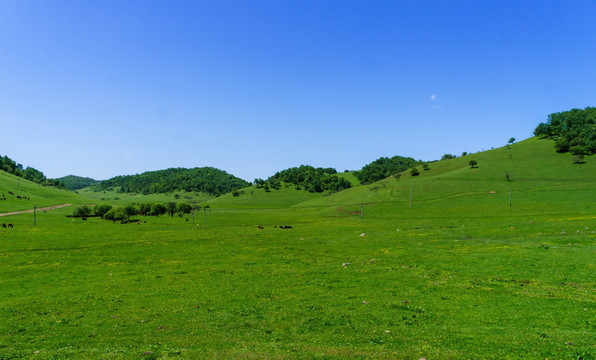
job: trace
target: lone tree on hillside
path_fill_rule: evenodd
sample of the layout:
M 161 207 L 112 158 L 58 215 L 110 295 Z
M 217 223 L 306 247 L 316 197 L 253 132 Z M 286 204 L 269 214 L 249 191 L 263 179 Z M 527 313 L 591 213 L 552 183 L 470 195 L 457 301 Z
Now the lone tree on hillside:
M 428 163 L 423 163 L 422 166 L 423 170 L 427 171 L 428 169 L 429 171 L 429 167 Z
M 419 172 L 417 168 L 416 167 L 412 167 L 410 170 L 411 177 L 412 176 L 418 176 L 419 174 Z
M 515 137 L 511 137 L 508 142 L 509 144 L 513 144 L 516 140 Z
M 478 163 L 476 160 L 473 159 L 469 161 L 469 166 L 470 164 L 471 168 L 475 168 Z

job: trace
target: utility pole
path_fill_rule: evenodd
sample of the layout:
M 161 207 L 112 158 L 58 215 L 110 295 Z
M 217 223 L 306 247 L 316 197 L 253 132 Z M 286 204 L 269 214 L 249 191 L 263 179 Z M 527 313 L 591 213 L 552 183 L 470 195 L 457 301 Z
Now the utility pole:
M 196 204 L 196 203 L 194 200 L 192 203 L 192 222 L 193 228 L 195 223 L 194 219 Z

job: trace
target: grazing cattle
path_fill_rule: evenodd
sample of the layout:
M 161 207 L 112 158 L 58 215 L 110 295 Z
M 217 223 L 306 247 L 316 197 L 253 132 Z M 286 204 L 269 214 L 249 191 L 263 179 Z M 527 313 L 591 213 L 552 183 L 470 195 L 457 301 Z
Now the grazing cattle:
M 9 191 L 8 193 L 9 195 L 13 195 L 15 194 L 11 191 Z
M 186 218 L 186 222 L 190 221 L 188 220 L 190 219 Z
M 8 226 L 8 228 L 13 228 L 13 224 L 10 223 L 6 226 Z
M 259 229 L 264 229 L 264 227 L 259 225 L 258 228 Z
M 2 228 L 6 228 L 7 227 L 6 223 L 2 223 L 1 227 L 2 225 Z
M 22 199 L 20 195 L 19 197 L 17 194 L 17 199 Z
M 292 229 L 292 226 L 288 226 L 286 225 L 284 226 L 279 226 L 279 228 L 284 229 Z
M 82 217 L 82 220 L 85 221 L 88 219 L 86 217 Z

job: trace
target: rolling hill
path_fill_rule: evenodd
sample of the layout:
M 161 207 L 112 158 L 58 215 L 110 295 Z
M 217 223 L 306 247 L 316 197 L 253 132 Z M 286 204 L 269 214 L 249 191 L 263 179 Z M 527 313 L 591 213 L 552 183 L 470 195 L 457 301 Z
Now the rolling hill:
M 32 209 L 34 206 L 38 207 L 44 207 L 58 205 L 67 203 L 74 204 L 85 204 L 90 201 L 71 191 L 61 189 L 51 186 L 44 186 L 8 173 L 0 170 L 0 197 L 7 200 L 0 200 L 0 213 L 28 210 Z
M 458 198 L 475 197 L 486 200 L 498 198 L 507 203 L 510 191 L 514 202 L 524 199 L 541 199 L 540 194 L 546 191 L 554 191 L 561 194 L 593 188 L 596 163 L 589 157 L 581 164 L 573 163 L 571 154 L 554 152 L 552 140 L 533 138 L 492 150 L 471 154 L 453 159 L 429 163 L 429 170 L 424 170 L 418 165 L 420 175 L 414 177 L 407 171 L 402 172 L 399 177 L 393 176 L 371 184 L 359 185 L 353 173 L 338 173 L 356 186 L 336 193 L 311 193 L 303 189 L 297 190 L 293 184 L 281 183 L 280 189 L 266 190 L 252 186 L 237 188 L 218 197 L 200 192 L 174 191 L 168 194 L 143 195 L 139 193 L 124 193 L 105 188 L 109 185 L 117 186 L 142 179 L 141 175 L 115 178 L 98 189 L 97 185 L 79 190 L 80 196 L 74 192 L 38 185 L 0 170 L 0 194 L 19 189 L 20 193 L 31 198 L 38 206 L 69 202 L 82 203 L 86 197 L 90 203 L 105 202 L 119 203 L 180 201 L 204 203 L 214 207 L 247 208 L 321 207 L 347 206 L 358 207 L 362 204 L 392 204 L 409 205 L 411 191 L 414 204 L 432 203 L 436 206 L 447 201 L 453 202 Z M 27 208 L 31 205 L 8 198 L 7 202 L 0 202 L 0 209 L 15 210 Z M 479 164 L 472 169 L 469 164 L 470 160 L 476 160 Z M 167 181 L 168 177 L 163 175 L 162 180 Z M 474 206 L 482 206 L 483 202 L 479 202 Z M 500 199 L 506 195 L 507 199 Z

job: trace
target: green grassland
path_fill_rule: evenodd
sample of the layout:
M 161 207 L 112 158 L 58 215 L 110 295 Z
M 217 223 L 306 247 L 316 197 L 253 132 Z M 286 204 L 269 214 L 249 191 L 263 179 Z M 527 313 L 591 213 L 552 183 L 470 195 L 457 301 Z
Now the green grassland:
M 30 210 L 34 207 L 44 207 L 65 204 L 85 204 L 88 200 L 70 191 L 58 189 L 54 187 L 45 187 L 0 170 L 0 197 L 5 196 L 6 200 L 0 201 L 0 213 L 17 211 Z M 29 199 L 18 199 L 17 196 L 26 197 Z M 9 195 L 10 191 L 15 195 Z
M 554 153 L 551 142 L 532 138 L 511 146 L 430 164 L 430 169 L 413 178 L 408 174 L 325 196 L 287 188 L 269 191 L 247 187 L 238 197 L 230 194 L 208 200 L 210 208 L 191 217 L 137 217 L 141 223 L 121 224 L 96 218 L 85 221 L 65 217 L 73 212 L 67 208 L 38 214 L 36 227 L 32 222 L 32 213 L 1 218 L 14 224 L 14 229 L 0 229 L 0 359 L 102 358 L 127 359 L 197 358 L 218 359 L 540 359 L 595 359 L 596 351 L 596 162 L 590 156 L 584 164 L 573 164 L 570 155 Z M 1 177 L 0 184 L 8 190 L 14 186 Z M 470 159 L 478 160 L 478 168 L 468 166 Z M 279 225 L 292 225 L 292 229 L 279 229 Z
M 77 193 L 86 198 L 93 200 L 91 203 L 108 203 L 117 206 L 124 206 L 129 204 L 148 203 L 185 202 L 190 203 L 195 202 L 198 204 L 206 203 L 215 198 L 214 196 L 199 192 L 186 192 L 182 191 L 169 193 L 158 193 L 146 195 L 131 193 L 122 193 L 114 190 L 110 191 L 104 190 L 95 190 L 91 187 L 78 190 Z

